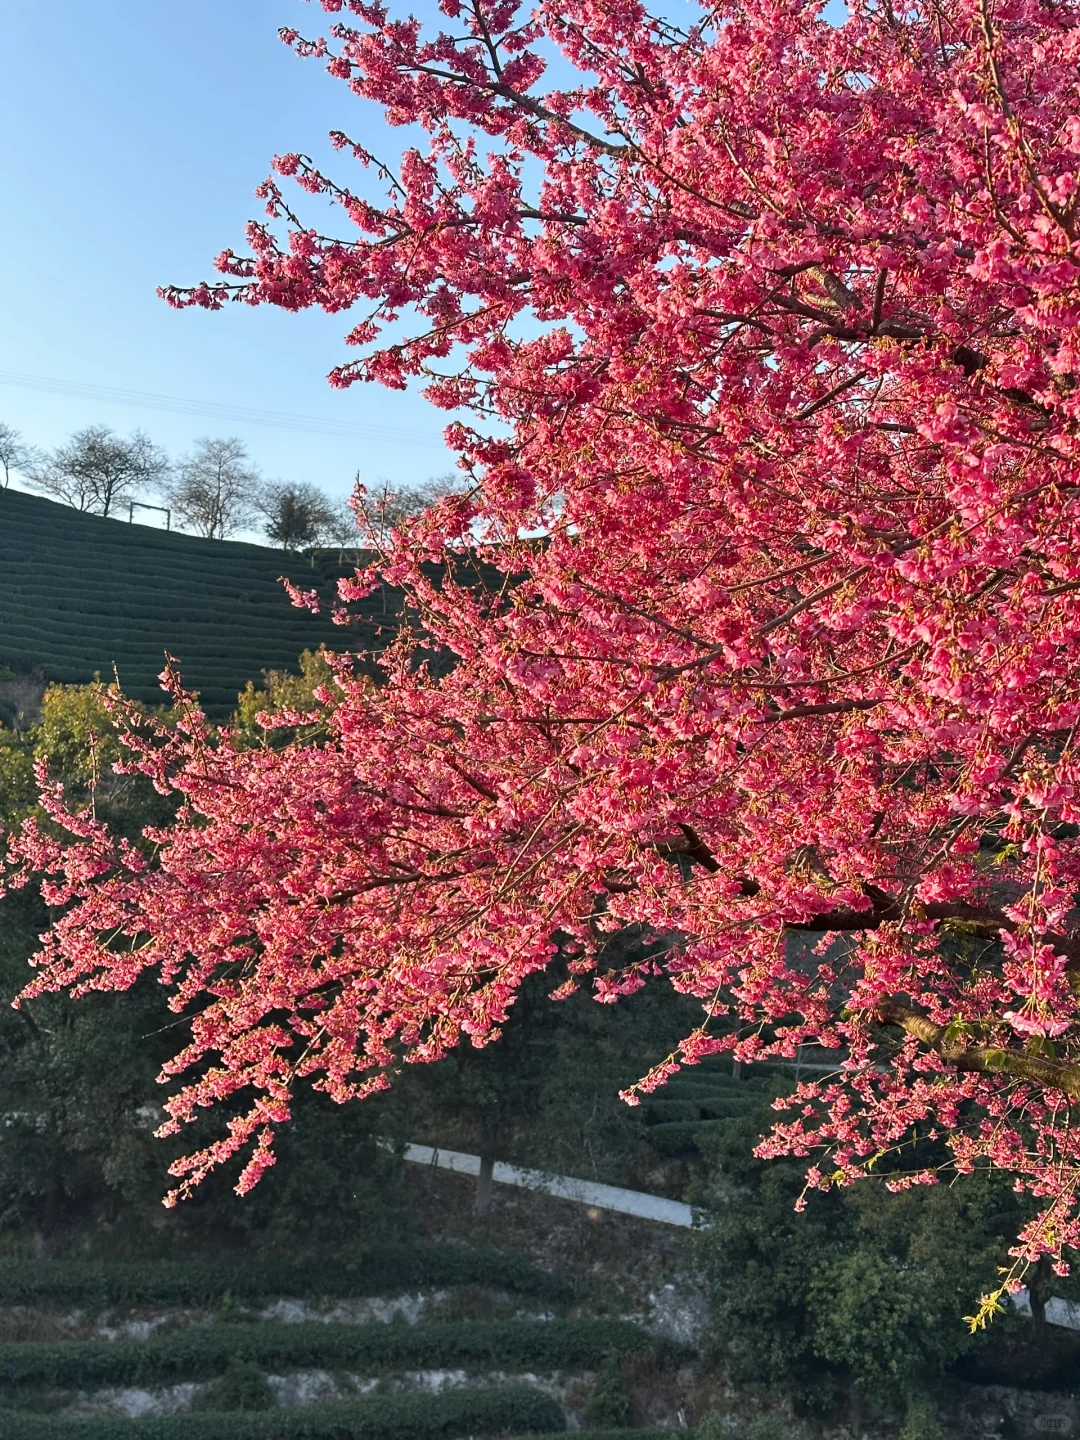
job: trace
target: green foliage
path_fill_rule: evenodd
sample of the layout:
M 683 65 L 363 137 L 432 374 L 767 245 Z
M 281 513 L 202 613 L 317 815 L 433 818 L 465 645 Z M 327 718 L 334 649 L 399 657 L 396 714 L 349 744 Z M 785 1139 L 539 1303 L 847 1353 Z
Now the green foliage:
M 793 1161 L 756 1162 L 750 1153 L 756 1136 L 766 1131 L 773 1116 L 765 1105 L 718 1133 L 710 1148 L 712 1183 L 705 1196 L 711 1219 L 700 1240 L 700 1255 L 708 1273 L 716 1334 L 729 1342 L 734 1378 L 785 1386 L 810 1408 L 828 1408 L 852 1382 L 879 1401 L 900 1407 L 909 1393 L 922 1391 L 985 1340 L 970 1335 L 963 1319 L 976 1295 L 991 1284 L 1019 1220 L 1016 1196 L 995 1176 L 979 1173 L 953 1185 L 890 1194 L 880 1181 L 828 1193 L 811 1193 L 804 1214 L 794 1210 L 804 1183 L 803 1167 Z
M 7 1440 L 447 1440 L 460 1435 L 480 1436 L 565 1431 L 565 1418 L 556 1401 L 536 1390 L 524 1387 L 449 1390 L 437 1395 L 417 1394 L 352 1402 L 331 1402 L 312 1407 L 245 1414 L 237 1412 L 183 1414 L 133 1420 L 108 1417 L 66 1420 L 9 1411 L 0 1413 L 0 1434 Z
M 695 1429 L 695 1440 L 786 1440 L 787 1428 L 779 1418 L 773 1415 L 759 1416 L 741 1428 L 731 1423 L 730 1417 L 716 1408 L 708 1410 Z
M 627 1440 L 625 1427 L 587 1427 L 572 1432 L 575 1440 Z M 672 1440 L 673 1434 L 672 1427 L 657 1427 L 633 1428 L 633 1440 Z M 679 1433 L 680 1440 L 695 1440 L 695 1432 L 682 1429 Z M 536 1437 L 536 1440 L 546 1440 L 546 1437 Z M 556 1432 L 563 1435 L 567 1432 Z M 510 1439 L 517 1440 L 517 1436 Z
M 599 1368 L 586 1409 L 586 1418 L 589 1426 L 601 1428 L 620 1428 L 630 1426 L 633 1418 L 633 1401 L 622 1373 L 617 1355 L 609 1355 Z
M 904 1424 L 900 1432 L 900 1440 L 945 1440 L 945 1434 L 936 1417 L 933 1407 L 927 1397 L 919 1395 L 909 1398 Z
M 698 1424 L 695 1431 L 696 1440 L 732 1440 L 733 1434 L 732 1428 L 727 1424 L 727 1417 L 722 1411 L 712 1408 L 707 1411 Z
M 224 1374 L 209 1384 L 192 1405 L 192 1410 L 218 1412 L 245 1412 L 270 1410 L 276 1406 L 276 1400 L 265 1372 L 253 1363 L 232 1359 Z
M 58 1343 L 26 1342 L 0 1345 L 0 1388 L 9 1392 L 24 1387 L 45 1386 L 63 1389 L 162 1384 L 224 1376 L 231 1364 L 242 1363 L 278 1373 L 311 1367 L 373 1372 L 388 1368 L 505 1368 L 571 1371 L 600 1364 L 612 1352 L 659 1351 L 661 1360 L 672 1364 L 681 1354 L 675 1345 L 659 1343 L 628 1321 L 477 1321 L 429 1325 L 285 1323 L 266 1322 L 248 1325 L 189 1326 L 145 1341 L 66 1341 Z M 606 1407 L 594 1417 L 598 1424 L 622 1423 L 617 1394 L 628 1397 L 616 1364 L 600 1372 L 613 1388 Z
M 51 778 L 80 789 L 99 783 L 109 777 L 111 766 L 120 756 L 115 724 L 104 704 L 103 689 L 99 683 L 81 685 L 52 685 L 43 696 L 41 720 L 31 733 L 34 756 L 48 761 Z
M 909 1255 L 881 1250 L 864 1240 L 863 1246 L 846 1255 L 823 1255 L 810 1280 L 809 1299 L 815 1353 L 847 1369 L 868 1392 L 897 1396 L 913 1378 L 945 1369 L 971 1347 L 962 1314 L 964 1304 L 955 1282 L 963 1282 L 963 1275 L 947 1276 L 942 1264 L 913 1265 Z M 953 1280 L 951 1297 L 941 1290 Z
M 315 650 L 305 649 L 299 658 L 299 674 L 283 670 L 273 670 L 264 673 L 262 685 L 257 686 L 250 679 L 240 697 L 232 720 L 242 745 L 272 744 L 283 744 L 297 736 L 306 739 L 315 739 L 321 728 L 315 692 L 319 687 L 335 691 L 333 672 L 325 648 Z M 312 725 L 303 727 L 284 727 L 268 730 L 263 722 L 266 716 L 284 711 L 313 712 Z
M 12 729 L 0 728 L 0 831 L 13 827 L 36 805 L 37 789 L 33 769 L 33 752 L 25 737 Z
M 217 1261 L 186 1261 L 104 1262 L 83 1260 L 0 1260 L 0 1305 L 27 1305 L 44 1301 L 91 1311 L 120 1306 L 153 1305 L 214 1308 L 228 1298 L 229 1305 L 258 1304 L 279 1296 L 314 1299 L 389 1295 L 415 1289 L 480 1284 L 555 1303 L 567 1301 L 574 1292 L 568 1278 L 541 1270 L 525 1256 L 493 1249 L 448 1245 L 389 1246 L 366 1252 L 340 1253 L 331 1260 L 302 1262 L 280 1259 Z
M 783 1422 L 777 1417 L 772 1415 L 758 1416 L 744 1428 L 741 1434 L 740 1440 L 786 1440 L 787 1429 Z

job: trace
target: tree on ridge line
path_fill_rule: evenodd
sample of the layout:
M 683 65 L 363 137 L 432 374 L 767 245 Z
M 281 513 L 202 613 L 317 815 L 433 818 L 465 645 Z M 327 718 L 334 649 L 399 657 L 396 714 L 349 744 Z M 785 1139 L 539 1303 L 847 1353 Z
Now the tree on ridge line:
M 0 422 L 0 467 L 3 471 L 3 488 L 8 488 L 12 471 L 22 470 L 34 462 L 35 452 L 23 439 L 21 433 L 14 427 L 4 422 Z
M 346 601 L 385 579 L 409 592 L 427 633 L 458 657 L 451 674 L 431 678 L 401 638 L 378 690 L 343 667 L 318 746 L 238 753 L 188 717 L 171 735 L 131 734 L 132 760 L 186 802 L 151 867 L 83 815 L 64 842 L 31 827 L 12 845 L 17 862 L 49 872 L 55 904 L 65 904 L 29 989 L 122 985 L 150 965 L 194 1013 L 191 1042 L 167 1073 L 195 1072 L 170 1102 L 174 1126 L 209 1102 L 256 1095 L 222 1141 L 174 1168 L 182 1190 L 242 1150 L 244 1191 L 268 1163 L 295 1084 L 310 1079 L 343 1101 L 382 1086 L 401 1059 L 432 1060 L 462 1037 L 493 1039 L 523 978 L 574 946 L 573 976 L 607 1002 L 664 972 L 704 1004 L 703 1024 L 638 1090 L 718 1048 L 750 1061 L 816 1042 L 845 1058 L 837 1076 L 804 1084 L 762 1151 L 807 1156 L 811 1185 L 847 1184 L 881 1162 L 899 1166 L 915 1133 L 937 1135 L 955 1170 L 1002 1166 L 1040 1202 L 1016 1247 L 1017 1266 L 1079 1246 L 1080 1135 L 1069 1123 L 1080 1094 L 1077 731 L 1080 715 L 1079 329 L 1080 12 L 1075 1 L 918 0 L 904 10 L 856 2 L 839 28 L 792 1 L 723 0 L 686 31 L 636 5 L 574 0 L 523 17 L 511 2 L 445 0 L 456 34 L 430 37 L 368 0 L 327 0 L 328 37 L 282 36 L 397 122 L 419 122 L 428 137 L 392 170 L 341 131 L 333 143 L 364 166 L 353 190 L 297 153 L 278 157 L 246 253 L 219 256 L 220 280 L 165 292 L 174 305 L 363 308 L 332 384 L 369 379 L 400 389 L 419 375 L 433 404 L 475 414 L 446 432 L 472 485 L 407 523 L 390 553 L 342 591 Z M 603 934 L 632 920 L 681 938 L 661 961 L 595 974 Z M 500 547 L 513 590 L 431 578 L 429 559 L 465 553 L 477 536 Z M 289 181 L 339 206 L 344 235 L 306 228 L 284 193 Z M 547 43 L 579 71 L 576 89 L 542 89 Z M 819 933 L 813 964 L 787 959 L 785 933 Z M 937 1171 L 891 1169 L 893 1187 L 933 1182 Z M 419 317 L 403 340 L 395 317 Z
M 225 539 L 253 522 L 256 516 L 263 482 L 258 469 L 250 459 L 244 443 L 235 437 L 221 438 L 202 437 L 196 441 L 193 450 L 176 464 L 164 490 L 169 502 L 184 523 L 206 538 Z
M 105 425 L 91 425 L 73 434 L 67 443 L 47 453 L 26 452 L 27 459 L 21 465 L 29 487 L 81 511 L 108 517 L 134 498 L 142 487 L 161 483 L 168 474 L 169 464 L 164 452 L 142 431 L 136 430 L 127 438 L 119 436 Z

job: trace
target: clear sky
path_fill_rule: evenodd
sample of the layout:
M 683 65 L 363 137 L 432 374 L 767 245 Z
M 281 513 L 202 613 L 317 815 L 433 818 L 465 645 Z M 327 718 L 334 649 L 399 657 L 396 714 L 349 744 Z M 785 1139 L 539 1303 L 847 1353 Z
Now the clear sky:
M 221 313 L 171 311 L 155 294 L 157 284 L 212 278 L 212 257 L 227 246 L 244 249 L 243 222 L 262 213 L 252 189 L 267 175 L 272 154 L 292 150 L 327 155 L 326 131 L 336 126 L 374 140 L 383 152 L 396 157 L 406 134 L 385 130 L 375 108 L 354 99 L 314 61 L 300 61 L 277 39 L 277 25 L 294 24 L 315 34 L 328 19 L 320 7 L 293 0 L 94 0 L 4 0 L 0 7 L 5 58 L 0 111 L 5 157 L 5 218 L 0 230 L 0 417 L 37 445 L 52 446 L 83 425 L 101 422 L 123 432 L 140 426 L 175 455 L 201 435 L 238 435 L 268 477 L 313 481 L 334 494 L 346 494 L 357 471 L 366 479 L 415 484 L 452 467 L 440 436 L 447 417 L 417 396 L 365 385 L 336 393 L 324 380 L 333 363 L 353 355 L 341 342 L 349 317 L 237 306 Z M 314 425 L 275 428 L 235 415 L 176 413 L 64 390 L 88 386 L 169 397 L 198 404 L 310 417 Z M 61 382 L 52 392 L 10 382 L 21 376 Z M 332 173 L 350 172 L 352 162 L 337 156 Z
M 0 229 L 0 416 L 38 446 L 54 446 L 76 428 L 99 422 L 125 432 L 139 426 L 176 455 L 202 434 L 239 436 L 268 478 L 312 481 L 336 496 L 346 494 L 357 471 L 365 481 L 417 484 L 453 466 L 440 435 L 448 417 L 415 395 L 365 385 L 333 392 L 324 376 L 336 362 L 356 355 L 341 343 L 350 317 L 238 306 L 219 313 L 171 310 L 154 294 L 156 285 L 213 278 L 212 257 L 228 246 L 244 250 L 243 223 L 263 212 L 253 193 L 275 153 L 301 151 L 326 159 L 329 171 L 359 181 L 358 166 L 329 150 L 326 131 L 341 127 L 394 160 L 409 134 L 386 128 L 377 109 L 357 100 L 316 61 L 300 61 L 276 37 L 281 23 L 318 34 L 328 19 L 319 5 L 289 0 L 0 0 L 5 63 L 0 91 L 0 129 L 5 153 L 5 217 Z M 166 397 L 232 413 L 180 413 L 87 393 L 88 388 Z M 400 8 L 431 16 L 435 0 L 400 0 Z M 265 411 L 286 422 L 274 428 L 236 412 Z

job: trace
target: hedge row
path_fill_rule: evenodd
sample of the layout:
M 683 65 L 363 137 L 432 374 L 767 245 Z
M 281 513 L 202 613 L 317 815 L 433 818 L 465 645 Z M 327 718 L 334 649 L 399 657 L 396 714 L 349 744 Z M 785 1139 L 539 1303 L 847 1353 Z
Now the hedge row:
M 643 1134 L 649 1146 L 665 1157 L 676 1157 L 694 1149 L 700 1149 L 699 1141 L 718 1135 L 731 1124 L 728 1120 L 702 1120 L 695 1122 L 677 1122 L 657 1124 L 644 1127 Z
M 647 1125 L 652 1126 L 670 1123 L 737 1118 L 746 1113 L 753 1103 L 753 1097 L 728 1096 L 721 1093 L 716 1098 L 700 1099 L 688 1099 L 678 1098 L 651 1100 L 643 1107 L 643 1117 Z
M 0 1410 L 0 1433 L 4 1440 L 446 1440 L 450 1437 L 566 1431 L 562 1408 L 544 1393 L 525 1387 L 503 1387 L 346 1402 L 331 1402 L 308 1408 L 257 1412 L 197 1413 L 134 1419 L 106 1417 L 64 1419 Z
M 271 583 L 260 577 L 238 577 L 241 583 L 224 585 L 212 576 L 200 581 L 196 576 L 137 573 L 127 586 L 96 583 L 93 574 L 80 576 L 80 602 L 87 607 L 84 613 L 92 617 L 113 616 L 126 619 L 165 618 L 170 601 L 180 606 L 180 619 L 203 619 L 211 611 L 225 608 L 247 616 L 261 613 L 289 617 L 296 621 L 307 615 L 310 623 L 320 623 L 311 613 L 294 607 L 276 577 Z M 63 567 L 58 566 L 56 572 L 48 571 L 32 576 L 7 573 L 4 578 L 19 603 L 19 615 L 42 614 L 71 616 L 57 600 L 56 589 Z M 378 591 L 364 602 L 368 610 L 381 609 L 381 597 Z M 324 598 L 333 599 L 333 587 L 319 585 L 317 576 L 314 583 Z M 297 583 L 307 589 L 312 587 L 312 577 L 300 577 Z M 321 623 L 327 628 L 330 622 L 324 617 Z
M 194 574 L 185 566 L 129 570 L 122 579 L 106 568 L 97 574 L 92 565 L 84 565 L 79 577 L 80 591 L 90 614 L 110 613 L 113 607 L 132 608 L 144 601 L 149 608 L 160 608 L 171 598 L 178 600 L 192 615 L 201 616 L 219 600 L 229 600 L 245 610 L 255 608 L 300 616 L 307 612 L 294 608 L 281 582 L 281 566 L 264 574 L 219 568 L 204 575 Z M 59 562 L 54 566 L 20 566 L 12 557 L 4 570 L 23 612 L 31 608 L 24 596 L 30 595 L 50 613 L 66 613 L 62 597 L 55 587 L 66 562 Z M 323 596 L 332 597 L 336 588 L 305 568 L 293 571 L 291 578 L 306 589 L 315 586 Z M 365 601 L 368 606 L 381 603 L 381 594 L 377 590 Z M 134 556 L 115 563 L 130 564 Z
M 284 1260 L 111 1262 L 79 1260 L 0 1259 L 0 1304 L 29 1304 L 45 1300 L 92 1310 L 124 1305 L 148 1304 L 211 1307 L 226 1296 L 240 1303 L 256 1303 L 284 1296 L 315 1299 L 387 1295 L 419 1288 L 479 1284 L 554 1302 L 569 1301 L 574 1291 L 570 1279 L 540 1269 L 526 1256 L 494 1249 L 453 1245 L 388 1246 L 375 1251 L 342 1256 L 331 1262 L 311 1263 Z
M 657 1097 L 714 1099 L 719 1098 L 742 1098 L 747 1095 L 756 1096 L 761 1087 L 754 1080 L 738 1081 L 723 1076 L 705 1077 L 684 1080 L 677 1076 L 671 1079 L 656 1093 Z
M 389 1369 L 504 1368 L 549 1371 L 591 1369 L 610 1354 L 650 1350 L 663 1362 L 675 1361 L 682 1352 L 670 1342 L 652 1337 L 628 1321 L 578 1321 L 441 1322 L 427 1325 L 377 1324 L 275 1323 L 192 1326 L 144 1341 L 105 1341 L 23 1342 L 0 1344 L 0 1389 L 39 1386 L 69 1390 L 108 1386 L 154 1385 L 208 1379 L 224 1373 L 232 1360 L 250 1363 L 275 1374 L 310 1367 L 368 1373 Z
M 60 614 L 50 615 L 36 608 L 32 614 L 4 616 L 4 631 L 11 641 L 32 641 L 43 635 L 54 635 L 57 650 L 74 648 L 92 639 L 107 638 L 112 645 L 131 651 L 141 645 L 156 644 L 163 636 L 175 650 L 181 641 L 243 643 L 283 648 L 287 641 L 290 649 L 300 640 L 312 648 L 322 641 L 340 643 L 341 629 L 331 632 L 326 625 L 293 613 L 252 614 L 221 606 L 195 618 L 144 613 L 136 619 L 112 612 L 94 617 L 82 617 L 73 625 Z M 213 647 L 207 653 L 207 659 L 218 653 Z
M 48 678 L 70 683 L 87 683 L 97 671 L 107 678 L 115 660 L 127 691 L 153 703 L 162 698 L 155 684 L 165 648 L 182 658 L 186 681 L 200 691 L 209 711 L 229 714 L 245 681 L 266 669 L 296 669 L 300 651 L 324 643 L 339 646 L 348 638 L 325 617 L 314 617 L 292 608 L 277 580 L 282 571 L 330 596 L 334 577 L 348 569 L 255 546 L 205 541 L 86 516 L 44 500 L 4 491 L 0 503 L 0 662 L 21 669 L 39 667 Z M 60 580 L 67 611 L 56 610 Z
M 37 604 L 26 608 L 22 613 L 8 613 L 6 585 L 0 592 L 5 596 L 4 634 L 14 641 L 36 641 L 41 635 L 54 637 L 57 649 L 72 648 L 88 640 L 106 637 L 114 644 L 131 648 L 160 639 L 175 648 L 183 637 L 213 642 L 216 630 L 228 642 L 259 642 L 280 648 L 287 642 L 290 648 L 301 639 L 309 649 L 321 643 L 340 645 L 341 627 L 330 628 L 330 622 L 294 610 L 275 613 L 248 612 L 226 601 L 208 608 L 202 616 L 190 617 L 144 611 L 136 618 L 111 609 L 96 616 L 80 616 L 75 622 L 59 613 L 51 614 Z M 187 598 L 178 593 L 171 598 L 178 609 Z M 212 647 L 206 653 L 208 658 L 217 653 Z
M 296 669 L 300 651 L 325 643 L 332 648 L 377 649 L 377 629 L 393 624 L 401 605 L 400 593 L 374 594 L 357 606 L 358 628 L 342 632 L 326 614 L 317 617 L 292 609 L 277 580 L 282 573 L 331 599 L 336 580 L 370 557 L 370 552 L 343 564 L 333 549 L 311 559 L 255 546 L 165 533 L 85 515 L 42 499 L 4 490 L 0 495 L 0 661 L 17 669 L 39 668 L 50 680 L 85 684 L 97 671 L 107 678 L 115 661 L 126 693 L 154 704 L 162 699 L 156 685 L 164 648 L 179 657 L 186 682 L 199 691 L 211 719 L 225 719 L 235 707 L 237 692 L 264 669 Z M 491 586 L 502 582 L 491 565 L 462 563 L 460 578 L 482 577 Z M 438 584 L 441 568 L 431 563 L 424 572 Z M 67 609 L 58 612 L 56 595 L 62 591 Z

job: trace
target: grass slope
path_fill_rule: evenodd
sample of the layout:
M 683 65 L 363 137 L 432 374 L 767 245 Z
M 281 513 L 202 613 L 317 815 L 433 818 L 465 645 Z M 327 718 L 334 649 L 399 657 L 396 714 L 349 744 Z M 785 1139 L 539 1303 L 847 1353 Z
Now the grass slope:
M 335 580 L 349 569 L 336 564 L 337 554 L 315 561 L 257 545 L 209 540 L 82 514 L 58 503 L 4 489 L 0 493 L 0 664 L 20 672 L 37 669 L 53 682 L 86 683 L 98 673 L 108 680 L 115 666 L 126 693 L 151 704 L 163 701 L 157 678 L 167 651 L 177 658 L 186 684 L 199 691 L 208 713 L 220 720 L 233 709 L 239 689 L 267 669 L 295 669 L 300 652 L 324 643 L 332 648 L 371 646 L 388 605 L 377 594 L 368 603 L 357 633 L 337 628 L 327 615 L 314 616 L 292 606 L 277 578 L 283 575 L 329 599 Z

